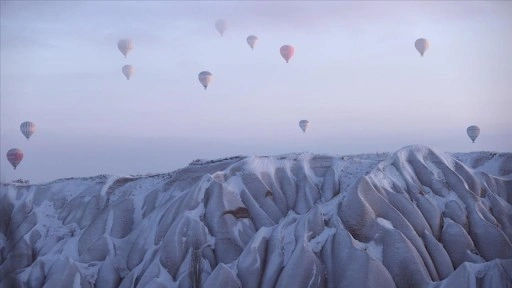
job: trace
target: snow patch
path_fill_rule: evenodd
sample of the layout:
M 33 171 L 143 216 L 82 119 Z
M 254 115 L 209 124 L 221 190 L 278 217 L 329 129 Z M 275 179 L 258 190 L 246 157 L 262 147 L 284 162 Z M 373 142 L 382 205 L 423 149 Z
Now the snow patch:
M 284 280 L 283 265 L 289 269 L 312 269 L 301 280 L 302 286 L 315 287 L 336 278 L 331 273 L 342 273 L 346 283 L 357 283 L 355 274 L 343 269 L 358 268 L 339 265 L 345 255 L 354 255 L 354 263 L 369 264 L 362 250 L 378 262 L 368 277 L 385 286 L 388 280 L 398 287 L 408 287 L 414 283 L 432 287 L 461 287 L 480 277 L 487 287 L 504 287 L 510 282 L 510 263 L 495 257 L 512 259 L 511 226 L 507 212 L 508 176 L 500 174 L 511 159 L 510 153 L 475 152 L 453 156 L 414 144 L 391 154 L 385 153 L 336 156 L 295 153 L 271 157 L 257 156 L 238 156 L 212 160 L 195 161 L 179 172 L 148 176 L 124 176 L 100 175 L 95 177 L 62 179 L 39 185 L 1 184 L 0 190 L 0 252 L 2 256 L 1 273 L 0 286 L 6 286 L 14 278 L 29 287 L 28 281 L 58 279 L 54 267 L 69 266 L 69 277 L 61 281 L 71 287 L 86 282 L 99 286 L 100 278 L 115 282 L 117 286 L 131 287 L 136 279 L 155 278 L 140 284 L 156 287 L 165 283 L 173 287 L 190 287 L 191 246 L 189 237 L 193 224 L 202 248 L 200 261 L 204 283 L 215 269 L 217 281 L 229 281 L 209 284 L 249 286 L 280 283 L 296 287 L 296 278 Z M 242 176 L 262 179 L 265 186 L 274 187 L 272 197 L 262 197 L 261 190 L 251 192 L 252 186 L 243 184 Z M 235 204 L 246 209 L 244 218 L 218 217 L 221 211 Z M 460 205 L 450 215 L 459 222 L 467 221 L 470 225 L 458 224 L 443 216 L 446 203 L 453 200 Z M 404 247 L 415 253 L 395 253 L 385 267 L 382 263 L 384 251 L 393 251 Z M 489 187 L 485 197 L 476 197 L 464 187 Z M 446 180 L 450 176 L 459 181 L 474 181 L 448 188 Z M 251 277 L 242 278 L 237 263 L 245 263 Z M 447 277 L 439 283 L 431 271 L 443 271 Z M 455 271 L 445 268 L 455 261 L 465 260 Z M 446 187 L 433 187 L 426 176 L 433 178 Z M 400 201 L 391 201 L 391 193 L 401 193 Z M 302 259 L 314 259 L 313 268 L 306 263 Z M 417 231 L 433 236 L 430 242 Z M 27 261 L 25 268 L 18 267 L 19 261 Z M 84 249 L 83 244 L 101 243 Z M 460 171 L 470 173 L 464 177 L 456 174 Z M 387 236 L 394 237 L 391 242 L 382 241 Z M 432 205 L 427 211 L 419 204 Z M 417 188 L 427 192 L 419 196 Z M 441 229 L 445 224 L 454 229 Z M 318 191 L 325 192 L 319 200 Z M 442 239 L 456 239 L 449 243 Z M 108 277 L 97 277 L 106 272 Z M 302 189 L 305 182 L 309 189 Z
M 388 229 L 394 229 L 394 227 L 392 223 L 388 220 L 383 218 L 378 217 L 377 216 L 376 221 L 384 227 Z
M 311 248 L 315 253 L 319 253 L 328 239 L 330 237 L 336 233 L 336 229 L 332 228 L 326 228 L 316 237 L 312 239 L 311 238 L 310 244 L 309 242 Z

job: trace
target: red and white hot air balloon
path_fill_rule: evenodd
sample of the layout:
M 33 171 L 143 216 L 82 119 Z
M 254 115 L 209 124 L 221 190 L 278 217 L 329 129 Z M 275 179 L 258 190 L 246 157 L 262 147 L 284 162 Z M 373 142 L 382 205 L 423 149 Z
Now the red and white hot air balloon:
M 22 160 L 24 155 L 22 151 L 22 150 L 15 148 L 8 150 L 7 155 L 6 155 L 8 160 L 14 168 L 15 170 L 16 168 Z
M 280 53 L 282 57 L 283 57 L 286 61 L 287 64 L 291 58 L 292 58 L 294 54 L 294 50 L 295 50 L 293 46 L 289 45 L 283 45 L 280 49 Z

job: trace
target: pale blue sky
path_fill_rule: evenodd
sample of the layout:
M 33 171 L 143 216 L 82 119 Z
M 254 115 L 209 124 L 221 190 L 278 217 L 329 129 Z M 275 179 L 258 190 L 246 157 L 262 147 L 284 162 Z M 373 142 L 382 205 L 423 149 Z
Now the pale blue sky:
M 24 178 L 36 183 L 64 177 L 90 176 L 104 173 L 115 174 L 155 173 L 175 170 L 198 158 L 214 158 L 236 155 L 271 155 L 304 151 L 332 154 L 345 154 L 393 151 L 410 144 L 421 144 L 449 152 L 461 152 L 479 150 L 512 152 L 512 1 L 420 1 L 371 1 L 365 2 L 331 1 L 266 2 L 114 1 L 53 2 L 49 1 L 1 1 L 0 92 L 0 181 Z M 25 158 L 15 171 L 4 157 L 8 149 L 17 147 L 25 151 Z M 28 142 L 19 131 L 20 122 L 35 121 L 38 130 Z M 117 47 L 117 40 L 131 38 L 135 47 L 125 60 Z M 215 77 L 206 92 L 201 86 L 196 75 L 203 70 L 210 70 Z M 284 44 L 295 45 L 295 55 L 287 65 L 279 54 L 279 47 Z M 414 47 L 414 41 L 421 37 L 429 39 L 431 46 L 422 59 Z M 477 124 L 483 131 L 474 145 L 466 135 L 466 126 Z M 129 82 L 123 77 L 120 67 L 131 63 L 137 71 Z M 225 18 L 229 26 L 222 38 L 215 29 L 214 21 Z M 260 39 L 252 52 L 245 40 L 252 33 Z M 304 135 L 297 124 L 302 118 L 311 121 L 308 130 Z

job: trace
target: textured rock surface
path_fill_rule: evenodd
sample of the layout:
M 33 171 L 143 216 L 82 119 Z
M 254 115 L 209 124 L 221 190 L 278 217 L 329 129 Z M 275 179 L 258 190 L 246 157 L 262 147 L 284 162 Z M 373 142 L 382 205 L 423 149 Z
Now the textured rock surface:
M 293 154 L 271 157 L 235 157 L 211 161 L 194 161 L 187 167 L 169 174 L 135 177 L 101 176 L 90 178 L 64 179 L 41 185 L 2 184 L 0 194 L 0 287 L 120 287 L 512 287 L 512 154 L 483 152 L 446 154 L 421 146 L 408 146 L 394 153 L 335 156 L 308 154 Z

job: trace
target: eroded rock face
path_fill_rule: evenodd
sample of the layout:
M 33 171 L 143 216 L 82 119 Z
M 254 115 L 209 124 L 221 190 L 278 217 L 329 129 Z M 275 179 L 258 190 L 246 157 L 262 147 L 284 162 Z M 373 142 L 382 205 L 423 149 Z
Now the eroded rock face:
M 485 152 L 446 154 L 421 146 L 409 146 L 391 154 L 370 154 L 339 157 L 309 154 L 294 154 L 272 157 L 235 157 L 213 161 L 196 161 L 187 167 L 169 174 L 141 177 L 98 176 L 93 178 L 65 179 L 42 185 L 2 184 L 0 194 L 0 287 L 135 287 L 510 287 L 512 274 L 512 153 L 489 153 Z

